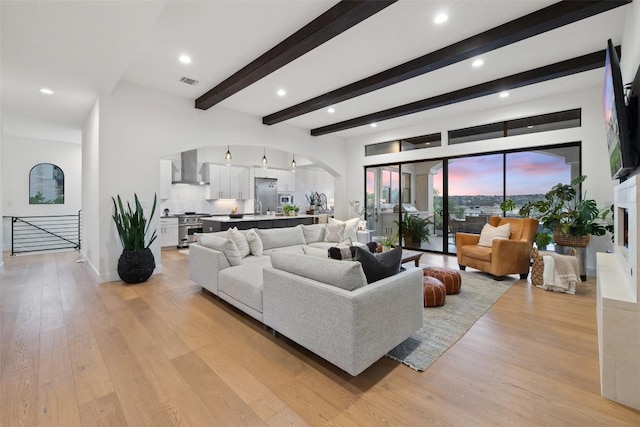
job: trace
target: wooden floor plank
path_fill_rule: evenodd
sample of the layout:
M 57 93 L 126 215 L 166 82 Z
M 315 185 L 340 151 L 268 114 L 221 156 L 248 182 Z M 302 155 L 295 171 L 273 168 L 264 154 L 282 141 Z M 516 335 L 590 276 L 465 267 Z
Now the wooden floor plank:
M 115 392 L 113 392 L 83 404 L 80 407 L 81 419 L 83 427 L 115 427 L 113 426 L 123 427 L 130 426 L 127 422 Z
M 425 372 L 417 372 L 386 357 L 354 378 L 283 336 L 273 337 L 258 321 L 204 292 L 188 278 L 188 256 L 169 249 L 162 252 L 163 273 L 140 285 L 126 286 L 119 282 L 97 284 L 75 252 L 5 258 L 5 271 L 0 277 L 0 426 L 58 425 L 117 426 L 293 425 L 335 427 L 363 427 L 393 425 L 472 426 L 635 426 L 640 425 L 640 413 L 599 396 L 599 371 L 594 279 L 579 284 L 576 295 L 552 293 L 532 287 L 528 281 L 517 280 L 456 344 L 439 357 Z M 456 258 L 425 253 L 420 263 L 457 268 Z
M 67 427 L 80 426 L 80 415 L 66 334 L 64 328 L 57 328 L 42 336 L 40 344 L 40 355 L 38 375 L 37 414 L 37 424 L 41 425 Z

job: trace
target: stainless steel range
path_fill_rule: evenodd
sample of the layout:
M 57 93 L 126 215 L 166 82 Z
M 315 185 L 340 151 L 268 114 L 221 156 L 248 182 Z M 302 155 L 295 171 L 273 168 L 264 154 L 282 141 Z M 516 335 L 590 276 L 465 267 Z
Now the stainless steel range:
M 209 215 L 211 214 L 191 212 L 186 212 L 183 214 L 178 214 L 178 222 L 179 240 L 178 247 L 188 247 L 190 242 L 191 243 L 195 241 L 195 233 L 202 233 L 202 218 L 211 216 Z

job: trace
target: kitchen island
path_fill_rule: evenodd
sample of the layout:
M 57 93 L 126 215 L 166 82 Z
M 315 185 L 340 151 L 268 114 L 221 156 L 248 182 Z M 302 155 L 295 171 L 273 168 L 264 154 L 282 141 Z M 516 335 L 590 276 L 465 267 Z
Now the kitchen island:
M 224 231 L 230 228 L 236 227 L 240 230 L 245 230 L 253 228 L 265 229 L 272 228 L 292 227 L 300 224 L 309 225 L 314 223 L 315 215 L 280 216 L 270 215 L 245 215 L 241 218 L 231 218 L 227 216 L 213 217 L 208 217 L 202 218 L 202 233 Z

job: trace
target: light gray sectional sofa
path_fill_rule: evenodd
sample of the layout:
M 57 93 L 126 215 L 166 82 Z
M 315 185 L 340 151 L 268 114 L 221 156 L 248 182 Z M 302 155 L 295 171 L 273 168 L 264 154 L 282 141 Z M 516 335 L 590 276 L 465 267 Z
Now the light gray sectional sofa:
M 241 231 L 245 236 L 252 231 L 259 237 L 263 254 L 259 256 L 249 254 L 239 259 L 225 247 L 220 247 L 226 232 L 210 233 L 201 236 L 201 242 L 190 245 L 189 261 L 191 278 L 205 289 L 352 375 L 357 375 L 421 327 L 423 320 L 423 304 L 422 273 L 421 269 L 411 269 L 381 280 L 368 284 L 360 263 L 356 261 L 342 261 L 305 255 L 312 248 L 326 250 L 337 243 L 324 241 L 324 224 L 273 229 Z M 216 249 L 207 246 L 208 240 L 214 241 Z

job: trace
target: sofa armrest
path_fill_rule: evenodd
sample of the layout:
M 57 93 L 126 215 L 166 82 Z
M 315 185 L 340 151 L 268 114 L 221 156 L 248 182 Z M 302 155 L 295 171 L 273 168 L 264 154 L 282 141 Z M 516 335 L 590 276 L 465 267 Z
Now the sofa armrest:
M 218 272 L 223 269 L 230 267 L 225 255 L 221 252 L 193 242 L 189 247 L 189 260 L 190 278 L 199 285 L 218 296 Z
M 412 269 L 352 291 L 348 291 L 291 273 L 269 267 L 264 269 L 263 298 L 263 321 L 267 325 L 354 376 L 361 372 L 421 327 L 423 322 L 423 289 L 421 269 Z

